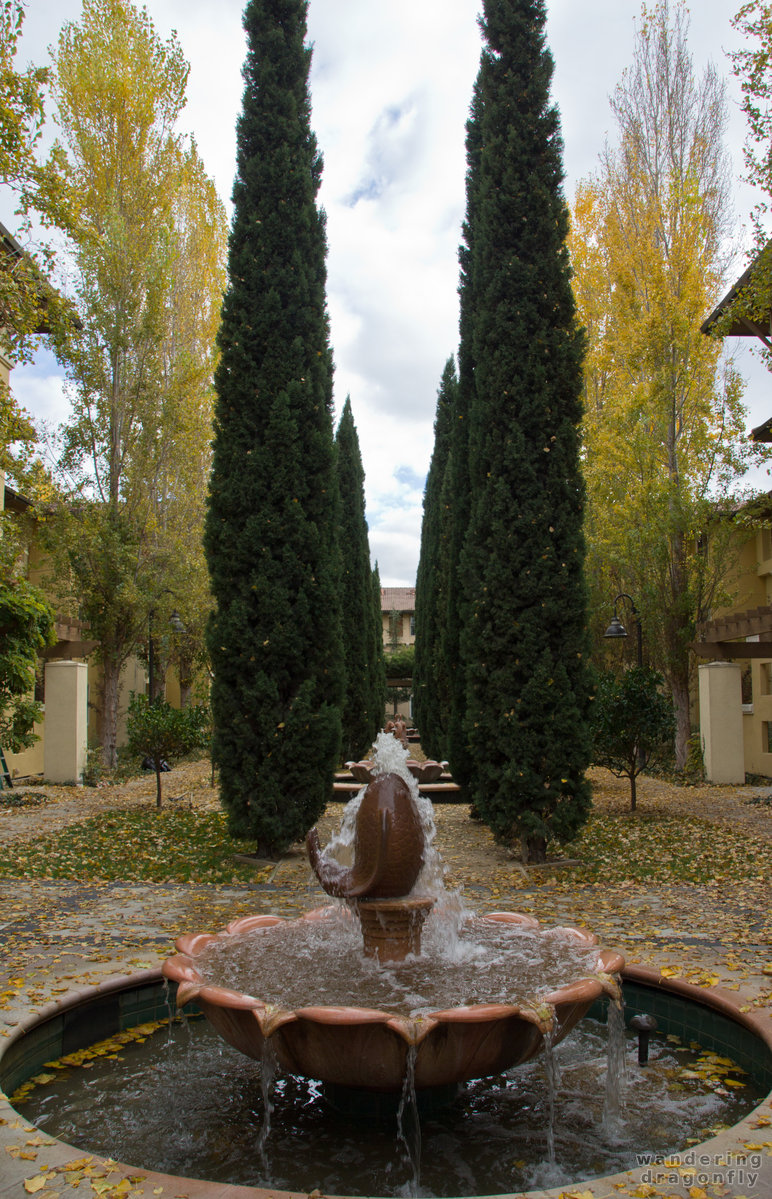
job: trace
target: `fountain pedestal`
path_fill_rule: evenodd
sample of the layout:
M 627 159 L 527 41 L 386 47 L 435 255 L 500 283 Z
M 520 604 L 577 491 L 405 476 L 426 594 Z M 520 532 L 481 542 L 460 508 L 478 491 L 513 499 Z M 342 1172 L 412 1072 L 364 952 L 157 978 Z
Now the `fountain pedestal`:
M 365 955 L 376 959 L 381 963 L 401 962 L 410 954 L 419 955 L 421 948 L 421 931 L 425 920 L 434 906 L 435 900 L 428 896 L 397 899 L 366 899 L 351 901 L 350 905 L 359 919 L 362 931 Z

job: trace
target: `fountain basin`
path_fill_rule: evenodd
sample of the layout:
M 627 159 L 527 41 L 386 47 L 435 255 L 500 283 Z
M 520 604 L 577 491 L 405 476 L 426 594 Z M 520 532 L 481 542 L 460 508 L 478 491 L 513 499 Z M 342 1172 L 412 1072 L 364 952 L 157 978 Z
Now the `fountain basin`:
M 322 908 L 288 922 L 274 916 L 252 916 L 235 921 L 219 934 L 182 935 L 176 942 L 178 954 L 164 962 L 164 976 L 177 984 L 178 1007 L 194 1001 L 221 1036 L 240 1052 L 261 1061 L 268 1042 L 284 1070 L 330 1084 L 370 1091 L 401 1092 L 410 1066 L 417 1090 L 445 1086 L 498 1073 L 527 1061 L 542 1050 L 547 1033 L 554 1045 L 568 1034 L 602 993 L 616 990 L 612 976 L 625 965 L 621 953 L 600 948 L 593 957 L 594 971 L 525 1003 L 477 1003 L 432 1010 L 415 1017 L 369 1007 L 312 1005 L 289 1009 L 207 981 L 200 959 L 212 947 L 257 930 L 327 920 L 334 909 Z M 492 913 L 477 919 L 511 930 L 514 937 L 524 929 L 548 938 L 560 937 L 568 945 L 590 948 L 598 945 L 595 935 L 579 929 L 544 930 L 535 918 L 516 913 Z
M 441 763 L 431 760 L 421 762 L 408 758 L 405 764 L 411 775 L 421 785 L 437 782 L 442 776 L 444 768 Z M 362 784 L 366 784 L 372 781 L 375 777 L 373 770 L 374 763 L 370 760 L 362 760 L 357 762 L 350 762 L 346 764 L 354 780 Z
M 168 1014 L 168 999 L 159 970 L 108 979 L 98 986 L 76 990 L 34 1013 L 17 1013 L 18 1021 L 0 1043 L 0 1086 L 9 1093 L 44 1068 L 47 1061 L 92 1044 L 94 1040 Z M 656 1013 L 661 1034 L 676 1033 L 683 1041 L 699 1040 L 704 1049 L 733 1056 L 762 1086 L 772 1085 L 772 1031 L 766 1011 L 740 1011 L 744 1001 L 737 993 L 708 990 L 677 980 L 660 977 L 660 972 L 640 967 L 626 967 L 623 976 L 627 1016 L 643 1011 Z M 18 1130 L 34 1131 L 4 1097 L 0 1096 L 0 1147 L 5 1163 L 2 1177 L 9 1194 L 25 1194 L 22 1181 L 49 1172 L 49 1188 L 64 1185 L 64 1176 L 87 1160 L 90 1175 L 115 1187 L 122 1181 L 136 1194 L 183 1194 L 209 1199 L 214 1193 L 248 1199 L 296 1199 L 298 1193 L 248 1185 L 227 1186 L 149 1169 L 138 1159 L 127 1165 L 92 1153 L 84 1160 L 84 1150 L 44 1134 L 34 1162 L 12 1156 L 24 1134 Z M 707 1141 L 689 1145 L 683 1159 L 711 1162 L 711 1172 L 723 1176 L 726 1197 L 772 1194 L 772 1158 L 760 1150 L 760 1174 L 753 1190 L 737 1178 L 737 1163 L 749 1160 L 748 1144 L 768 1137 L 760 1123 L 769 1118 L 771 1094 L 766 1101 L 735 1125 Z M 650 1185 L 651 1165 L 618 1174 L 577 1181 L 567 1189 L 599 1196 L 632 1192 Z M 536 1199 L 558 1199 L 568 1192 L 565 1184 L 529 1193 Z M 664 1186 L 664 1193 L 688 1194 L 688 1187 Z

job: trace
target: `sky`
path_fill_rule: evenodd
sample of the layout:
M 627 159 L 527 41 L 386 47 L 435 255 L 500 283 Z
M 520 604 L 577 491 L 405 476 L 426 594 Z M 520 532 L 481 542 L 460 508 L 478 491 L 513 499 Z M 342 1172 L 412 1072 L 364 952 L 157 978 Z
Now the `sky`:
M 481 47 L 477 18 L 482 0 L 309 0 L 309 37 L 314 46 L 311 80 L 312 125 L 325 161 L 320 201 L 328 216 L 328 299 L 335 370 L 336 414 L 350 395 L 363 458 L 371 552 L 384 586 L 414 586 L 420 546 L 423 488 L 433 446 L 433 421 L 441 372 L 458 341 L 458 249 L 464 204 L 465 125 Z M 606 139 L 615 135 L 609 98 L 632 57 L 640 0 L 548 0 L 547 39 L 555 61 L 552 95 L 561 113 L 567 200 L 572 200 L 577 182 L 593 172 Z M 235 127 L 241 104 L 245 41 L 241 23 L 242 0 L 146 0 L 147 11 L 162 39 L 175 29 L 190 67 L 188 99 L 179 128 L 195 136 L 204 164 L 229 207 L 235 167 Z M 701 0 L 692 8 L 689 45 L 699 74 L 711 60 L 729 84 L 730 121 L 727 144 L 733 163 L 737 275 L 746 266 L 741 251 L 750 246 L 749 217 L 755 196 L 741 181 L 745 124 L 726 52 L 742 43 L 729 23 L 741 0 Z M 50 354 L 42 351 L 35 365 L 14 371 L 13 384 L 19 400 L 35 417 L 54 424 L 67 416 L 67 402 L 60 369 Z M 80 17 L 81 0 L 28 0 L 19 64 L 45 65 L 62 23 Z M 736 361 L 746 378 L 750 428 L 772 414 L 769 377 L 742 340 Z M 1 210 L 0 221 L 14 230 L 13 213 Z M 772 484 L 766 474 L 751 481 L 768 489 Z

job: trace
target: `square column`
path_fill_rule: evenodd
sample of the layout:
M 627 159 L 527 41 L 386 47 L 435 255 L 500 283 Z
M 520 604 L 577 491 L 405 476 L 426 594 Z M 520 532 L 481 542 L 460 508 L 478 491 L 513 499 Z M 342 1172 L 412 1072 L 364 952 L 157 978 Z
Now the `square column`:
M 709 781 L 724 784 L 744 784 L 745 778 L 741 677 L 741 667 L 737 662 L 715 661 L 698 667 L 699 681 L 700 728 L 705 773 Z
M 88 735 L 87 685 L 89 669 L 85 663 L 64 660 L 47 662 L 45 669 L 44 777 L 53 783 L 81 783 L 87 759 Z

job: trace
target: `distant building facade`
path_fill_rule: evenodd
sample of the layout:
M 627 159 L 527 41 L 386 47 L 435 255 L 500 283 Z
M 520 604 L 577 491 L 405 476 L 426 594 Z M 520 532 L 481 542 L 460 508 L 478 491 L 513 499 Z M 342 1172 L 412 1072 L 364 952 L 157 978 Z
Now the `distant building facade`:
M 386 649 L 415 644 L 415 588 L 399 587 L 381 588 L 381 605 L 383 629 L 383 642 Z

